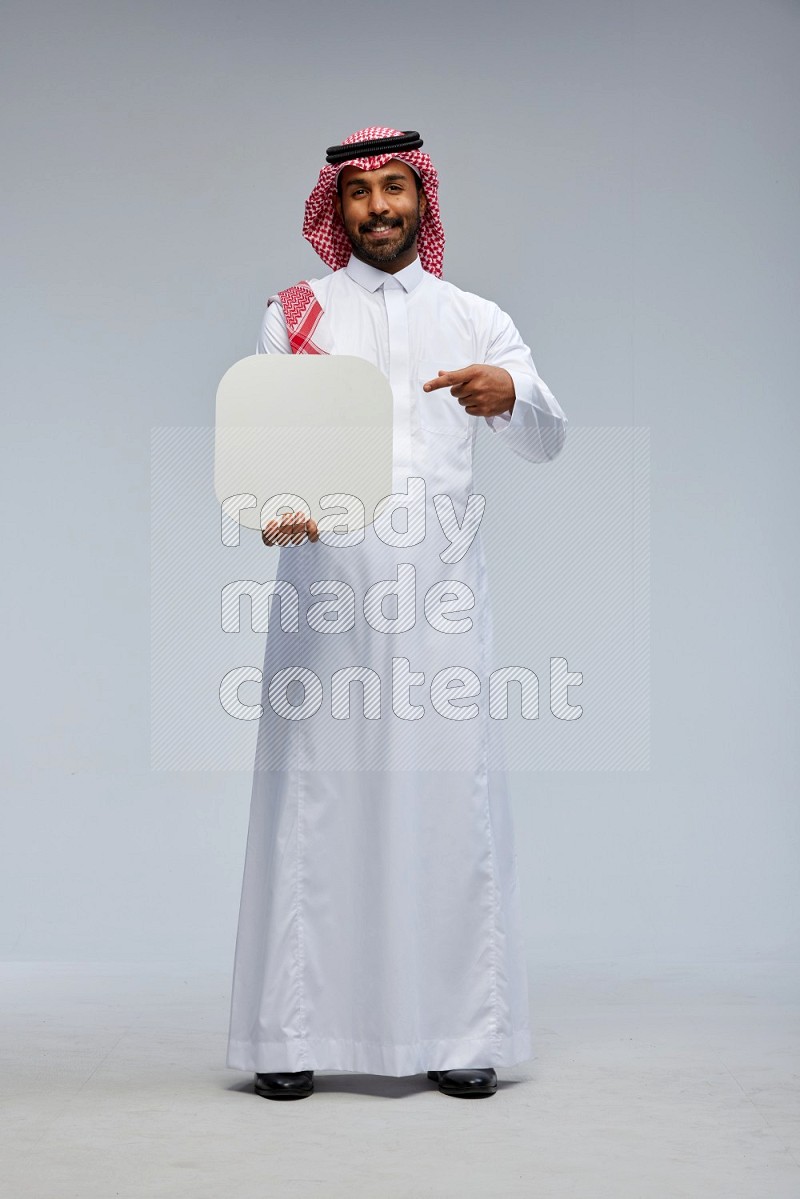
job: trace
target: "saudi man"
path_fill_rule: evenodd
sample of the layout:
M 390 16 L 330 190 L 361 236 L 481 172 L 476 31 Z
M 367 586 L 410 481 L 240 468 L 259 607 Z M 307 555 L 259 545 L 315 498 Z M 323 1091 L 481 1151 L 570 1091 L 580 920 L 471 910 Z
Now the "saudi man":
M 496 304 L 457 288 L 442 278 L 444 240 L 435 170 L 417 132 L 370 126 L 332 146 L 306 206 L 303 232 L 331 272 L 286 289 L 268 300 L 257 352 L 353 355 L 375 364 L 391 386 L 393 493 L 420 501 L 403 532 L 369 523 L 352 545 L 331 545 L 308 514 L 298 511 L 264 525 L 263 542 L 281 546 L 276 578 L 296 589 L 301 613 L 289 632 L 270 618 L 233 979 L 227 1065 L 254 1073 L 256 1093 L 275 1100 L 311 1095 L 315 1069 L 399 1076 L 426 1073 L 445 1095 L 477 1097 L 496 1093 L 496 1070 L 531 1058 L 527 981 L 510 802 L 486 692 L 492 645 L 484 555 L 479 533 L 480 497 L 472 495 L 473 450 L 479 425 L 531 463 L 546 463 L 562 449 L 566 420 L 513 323 Z M 329 683 L 343 667 L 356 668 L 338 712 L 310 694 L 312 677 Z M 336 589 L 351 605 L 330 631 L 315 595 Z M 272 715 L 276 680 L 288 678 L 294 670 L 291 720 Z M 387 589 L 397 597 L 397 614 L 386 613 Z

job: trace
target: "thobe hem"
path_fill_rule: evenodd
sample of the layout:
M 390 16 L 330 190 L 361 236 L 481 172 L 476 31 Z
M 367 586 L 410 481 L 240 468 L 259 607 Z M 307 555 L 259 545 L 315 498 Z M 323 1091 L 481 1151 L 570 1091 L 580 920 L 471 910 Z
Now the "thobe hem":
M 275 1072 L 314 1069 L 374 1074 L 399 1077 L 433 1070 L 502 1067 L 518 1064 L 532 1058 L 530 1028 L 524 1027 L 509 1035 L 487 1035 L 482 1037 L 427 1040 L 404 1045 L 395 1045 L 326 1038 L 294 1038 L 288 1041 L 260 1042 L 230 1041 L 227 1067 L 250 1072 Z

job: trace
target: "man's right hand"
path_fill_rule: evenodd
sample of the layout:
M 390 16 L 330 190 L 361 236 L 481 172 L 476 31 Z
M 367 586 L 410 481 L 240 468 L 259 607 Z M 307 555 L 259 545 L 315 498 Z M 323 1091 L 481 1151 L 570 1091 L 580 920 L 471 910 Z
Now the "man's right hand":
M 275 520 L 270 520 L 262 531 L 262 540 L 265 545 L 270 546 L 276 545 L 299 544 L 308 536 L 309 541 L 316 542 L 319 538 L 317 522 L 310 517 L 307 521 L 302 510 L 294 513 L 285 513 L 281 518 L 280 524 Z

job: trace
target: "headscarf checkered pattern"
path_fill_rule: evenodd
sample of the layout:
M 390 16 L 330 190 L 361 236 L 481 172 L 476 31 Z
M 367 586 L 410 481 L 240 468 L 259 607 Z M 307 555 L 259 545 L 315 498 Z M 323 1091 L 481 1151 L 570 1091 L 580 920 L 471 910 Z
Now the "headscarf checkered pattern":
M 420 220 L 417 242 L 420 261 L 424 270 L 441 278 L 445 240 L 438 203 L 438 176 L 429 156 L 418 149 L 351 159 L 342 164 L 326 164 L 320 172 L 318 181 L 306 203 L 302 232 L 323 261 L 334 270 L 344 267 L 351 257 L 352 247 L 335 208 L 336 180 L 342 167 L 351 165 L 366 171 L 378 169 L 393 159 L 401 160 L 416 170 L 420 176 L 427 200 L 427 207 Z M 368 127 L 348 136 L 341 143 L 347 145 L 382 138 L 401 135 L 401 131 L 386 127 Z

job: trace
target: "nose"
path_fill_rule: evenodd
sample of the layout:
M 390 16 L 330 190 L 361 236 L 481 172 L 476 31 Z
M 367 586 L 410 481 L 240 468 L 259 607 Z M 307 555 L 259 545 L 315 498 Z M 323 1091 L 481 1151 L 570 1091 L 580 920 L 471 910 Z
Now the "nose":
M 384 214 L 389 211 L 389 206 L 385 196 L 379 191 L 375 191 L 370 198 L 370 213 L 376 215 Z

